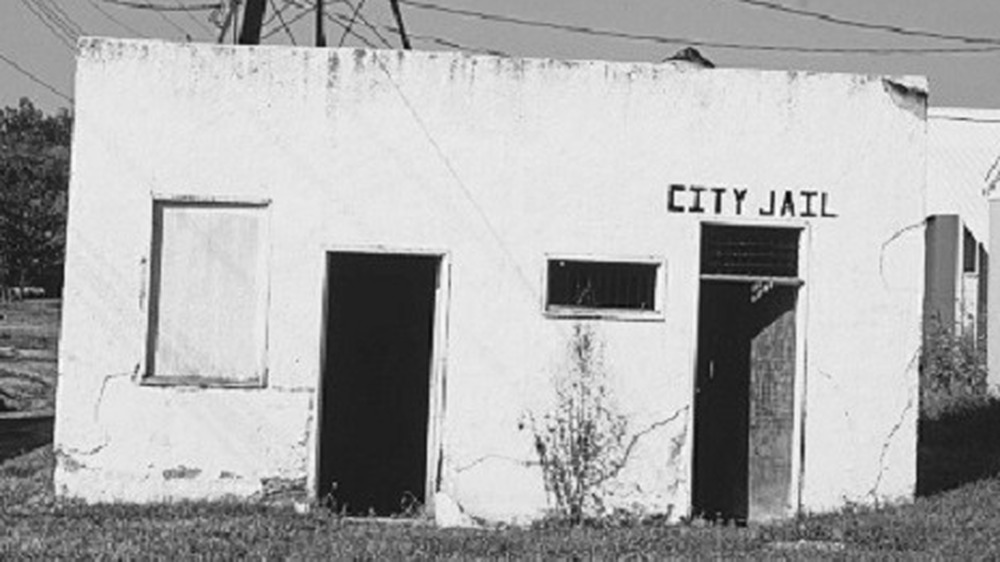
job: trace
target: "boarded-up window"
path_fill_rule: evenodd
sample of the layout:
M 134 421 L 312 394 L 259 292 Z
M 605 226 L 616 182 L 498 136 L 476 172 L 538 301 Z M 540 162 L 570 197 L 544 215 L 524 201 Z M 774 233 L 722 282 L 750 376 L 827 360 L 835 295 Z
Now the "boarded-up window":
M 657 282 L 660 262 L 644 262 L 587 261 L 568 259 L 549 259 L 547 273 L 547 308 L 548 312 L 629 311 L 652 313 L 657 311 Z
M 214 383 L 225 385 L 258 385 L 263 383 L 265 364 L 267 277 L 266 264 L 267 210 L 265 204 L 217 203 L 178 201 L 154 201 L 149 335 L 146 373 L 148 382 L 165 384 Z

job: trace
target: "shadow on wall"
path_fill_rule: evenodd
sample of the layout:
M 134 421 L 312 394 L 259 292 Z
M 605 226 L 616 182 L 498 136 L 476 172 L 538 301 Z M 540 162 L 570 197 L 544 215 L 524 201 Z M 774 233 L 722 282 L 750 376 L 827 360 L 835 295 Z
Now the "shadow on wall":
M 1000 400 L 993 399 L 974 406 L 950 411 L 933 418 L 922 418 L 919 423 L 917 482 L 917 496 L 927 496 L 982 479 L 1000 474 Z

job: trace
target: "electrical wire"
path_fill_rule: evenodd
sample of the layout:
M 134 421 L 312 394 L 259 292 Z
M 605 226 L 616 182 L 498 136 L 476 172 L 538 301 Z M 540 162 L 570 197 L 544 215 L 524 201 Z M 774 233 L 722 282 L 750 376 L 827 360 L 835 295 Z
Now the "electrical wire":
M 378 49 L 378 47 L 367 38 L 361 35 L 334 17 L 334 15 L 329 12 L 324 13 L 326 19 L 338 26 L 347 33 L 357 38 L 368 47 L 372 49 Z M 339 16 L 342 14 L 336 14 Z
M 929 119 L 968 122 L 988 124 L 1000 124 L 1000 118 L 981 118 L 965 116 L 936 114 L 934 115 L 929 115 Z
M 191 40 L 191 34 L 184 28 L 176 23 L 171 19 L 161 10 L 155 10 L 155 12 L 161 19 L 180 33 L 188 40 Z M 145 0 L 145 4 L 152 7 L 153 5 L 149 0 Z
M 261 36 L 261 40 L 266 39 L 282 31 L 284 27 L 289 27 L 306 16 L 313 12 L 311 9 L 307 7 L 291 18 L 280 27 L 275 27 L 265 33 Z
M 388 39 L 379 32 L 376 26 L 369 22 L 369 21 L 360 10 L 357 10 L 358 16 L 360 20 L 380 41 L 387 49 L 393 49 L 394 47 Z M 350 0 L 339 0 L 346 4 L 354 10 L 354 6 Z
M 210 36 L 214 35 L 214 32 L 205 24 L 200 20 L 194 17 L 193 13 L 188 10 L 184 10 L 184 14 L 200 28 L 204 31 Z M 180 7 L 185 7 L 180 0 L 172 0 L 176 5 Z
M 724 0 L 744 4 L 792 15 L 814 19 L 828 23 L 868 30 L 886 32 L 898 35 L 956 41 L 974 44 L 983 44 L 1000 45 L 1000 38 L 978 37 L 907 28 L 901 26 L 847 19 L 822 12 L 790 7 L 779 3 L 765 0 Z
M 105 18 L 114 23 L 123 29 L 133 34 L 146 39 L 148 36 L 140 32 L 134 28 L 123 22 L 107 11 L 94 0 L 88 0 L 91 6 L 104 16 Z
M 262 23 L 262 28 L 268 26 L 277 19 L 277 16 L 282 13 L 291 6 L 302 7 L 292 0 L 285 0 L 281 8 L 277 8 L 274 4 L 274 0 L 271 0 L 272 4 L 272 11 Z
M 861 54 L 884 55 L 917 54 L 951 54 L 992 53 L 1000 51 L 1000 46 L 919 48 L 871 47 L 813 47 L 794 45 L 752 44 L 710 41 L 686 37 L 678 37 L 631 33 L 614 30 L 528 19 L 497 14 L 449 7 L 418 0 L 399 0 L 400 3 L 414 8 L 487 21 L 519 25 L 608 38 L 676 45 L 687 45 L 710 48 L 749 51 L 778 52 L 821 55 L 830 54 Z
M 45 88 L 57 96 L 68 101 L 72 104 L 74 102 L 73 98 L 64 93 L 26 69 L 22 67 L 15 61 L 0 53 L 0 59 L 25 76 L 37 84 Z
M 62 34 L 73 43 L 80 34 L 66 22 L 61 19 L 51 8 L 40 0 L 29 0 L 28 5 L 33 6 L 44 19 L 60 30 Z
M 353 28 L 354 24 L 357 20 L 359 12 L 363 7 L 366 1 L 367 0 L 360 0 L 356 7 L 354 7 L 352 15 L 345 29 L 340 38 L 338 46 L 343 46 L 344 41 L 346 38 L 349 31 Z
M 36 3 L 46 5 L 55 15 L 59 19 L 64 22 L 65 25 L 78 36 L 81 35 L 87 35 L 83 28 L 68 14 L 63 10 L 55 0 L 42 0 L 36 0 Z
M 69 51 L 74 52 L 75 50 L 73 43 L 76 39 L 72 37 L 64 35 L 65 32 L 54 26 L 48 20 L 32 3 L 27 0 L 21 0 L 21 3 L 61 42 Z
M 296 40 L 290 29 L 286 23 L 282 15 L 280 10 L 278 10 L 273 0 L 268 0 L 271 6 L 282 27 L 286 32 L 293 46 L 297 44 Z
M 469 46 L 447 39 L 435 36 L 416 34 L 408 34 L 410 38 L 421 41 L 435 44 L 457 50 L 486 54 L 503 57 L 510 57 L 510 54 L 500 50 Z M 339 26 L 345 21 L 349 21 L 349 17 L 341 13 L 333 12 L 331 16 L 340 20 Z M 392 33 L 398 33 L 398 28 L 391 25 L 378 25 L 383 29 Z M 387 48 L 396 49 L 390 43 Z
M 177 6 L 170 6 L 159 4 L 153 4 L 148 1 L 144 2 L 124 0 L 103 0 L 104 2 L 130 8 L 157 11 L 175 11 L 179 12 L 184 11 L 204 11 L 225 9 L 226 5 L 221 2 L 213 3 L 191 4 L 185 4 Z

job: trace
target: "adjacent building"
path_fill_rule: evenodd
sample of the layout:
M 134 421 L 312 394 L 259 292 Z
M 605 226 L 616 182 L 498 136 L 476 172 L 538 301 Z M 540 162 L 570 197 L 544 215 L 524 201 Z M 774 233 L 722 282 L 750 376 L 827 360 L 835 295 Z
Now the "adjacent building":
M 962 108 L 930 108 L 928 123 L 928 217 L 926 235 L 925 337 L 927 341 L 941 336 L 941 332 L 971 338 L 980 345 L 985 345 L 987 319 L 989 219 L 987 192 L 998 175 L 997 158 L 1000 153 L 1000 111 Z

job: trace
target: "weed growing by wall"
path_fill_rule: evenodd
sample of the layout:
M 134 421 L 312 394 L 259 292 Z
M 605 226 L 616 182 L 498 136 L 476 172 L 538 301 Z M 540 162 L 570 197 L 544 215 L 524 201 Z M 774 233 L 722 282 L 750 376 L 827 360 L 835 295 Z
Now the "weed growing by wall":
M 986 347 L 984 342 L 977 342 L 972 333 L 955 334 L 953 330 L 936 322 L 928 323 L 921 356 L 920 381 L 920 417 L 934 419 L 946 413 L 982 406 L 987 402 L 987 382 Z
M 554 517 L 578 524 L 589 518 L 605 514 L 605 486 L 624 466 L 630 449 L 626 437 L 628 430 L 628 419 L 618 412 L 603 359 L 603 344 L 590 326 L 576 323 L 569 342 L 567 367 L 553 376 L 556 404 L 540 418 L 531 417 L 534 444 L 544 476 L 546 489 L 554 506 Z

